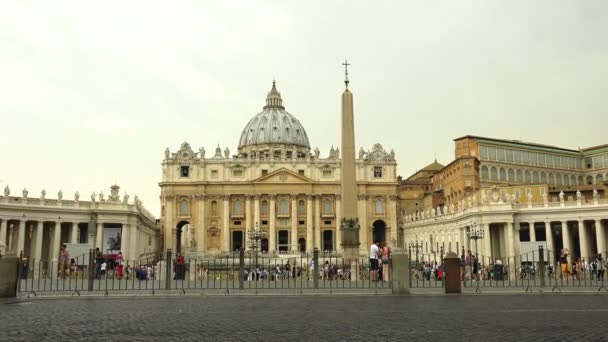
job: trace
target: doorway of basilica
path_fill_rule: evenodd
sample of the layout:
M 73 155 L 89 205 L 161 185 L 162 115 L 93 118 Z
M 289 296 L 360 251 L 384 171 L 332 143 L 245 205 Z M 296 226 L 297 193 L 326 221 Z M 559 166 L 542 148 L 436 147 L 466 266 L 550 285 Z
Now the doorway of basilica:
M 386 223 L 382 220 L 376 220 L 373 224 L 372 237 L 374 242 L 375 241 L 382 242 L 387 242 L 385 241 L 386 237 Z
M 175 238 L 176 242 L 175 251 L 176 255 L 183 253 L 182 249 L 184 246 L 188 246 L 189 240 L 188 241 L 189 236 L 190 224 L 188 221 L 181 221 L 177 224 L 176 229 L 176 234 Z

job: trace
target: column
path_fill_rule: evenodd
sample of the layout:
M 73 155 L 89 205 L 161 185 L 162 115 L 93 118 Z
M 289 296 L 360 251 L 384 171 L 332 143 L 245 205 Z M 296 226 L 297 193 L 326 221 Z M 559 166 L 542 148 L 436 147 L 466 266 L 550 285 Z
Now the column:
M 506 237 L 507 235 L 507 250 L 508 256 L 506 259 L 506 263 L 509 264 L 509 279 L 515 280 L 516 271 L 519 267 L 520 262 L 519 257 L 515 255 L 514 228 L 513 222 L 508 222 L 506 225 L 507 232 Z M 502 261 L 505 262 L 505 260 Z
M 341 240 L 341 229 L 340 231 L 341 225 L 342 216 L 341 203 L 341 195 L 337 195 L 336 198 L 336 205 L 335 203 L 336 211 L 336 225 L 335 223 L 336 230 L 336 236 L 335 234 L 336 241 L 335 246 L 336 244 L 336 251 L 340 252 L 342 251 Z
M 55 224 L 53 231 L 53 236 L 50 248 L 51 252 L 51 260 L 56 262 L 59 258 L 60 248 L 61 226 L 61 222 L 57 221 Z
M 138 250 L 139 234 L 139 230 L 137 224 L 131 224 L 127 223 L 122 225 L 129 233 L 129 255 L 132 260 L 139 260 L 140 256 L 140 251 Z
M 315 220 L 314 237 L 314 247 L 320 250 L 321 248 L 321 235 L 320 226 L 321 218 L 320 207 L 321 197 L 319 194 L 315 194 L 315 209 L 314 216 Z
M 551 228 L 551 222 L 549 221 L 545 221 L 545 231 L 547 250 L 551 252 L 548 253 L 549 257 L 549 260 L 551 263 L 554 255 L 554 251 L 553 236 Z
M 314 243 L 313 245 L 313 198 L 311 193 L 306 196 L 306 201 L 307 205 L 306 210 L 306 252 L 310 254 L 313 250 Z
M 390 238 L 388 242 L 389 246 L 393 247 L 397 247 L 398 243 L 397 242 L 397 233 L 398 229 L 396 209 L 396 196 L 390 195 L 387 202 L 388 224 L 390 224 Z
M 42 221 L 38 221 L 37 223 L 35 239 L 35 246 L 32 255 L 35 260 L 41 260 L 43 256 L 42 257 L 42 252 L 43 230 L 43 223 Z
M 121 246 L 121 251 L 123 255 L 123 257 L 125 261 L 129 261 L 129 265 L 130 263 L 134 259 L 130 247 L 131 233 L 127 224 L 122 224 L 121 227 L 121 239 L 122 237 Z
M 18 254 L 23 251 L 24 251 L 25 237 L 25 223 L 27 223 L 23 220 L 19 221 L 19 226 L 17 240 L 17 250 L 16 250 Z
M 290 249 L 292 251 L 297 251 L 298 230 L 297 199 L 297 195 L 291 195 L 291 218 Z
M 72 222 L 70 233 L 71 233 L 70 242 L 70 243 L 74 244 L 79 243 L 78 224 L 79 223 Z
M 245 224 L 244 249 L 247 249 L 248 243 L 248 237 L 249 235 L 247 234 L 250 230 L 254 228 L 251 206 L 252 205 L 251 200 L 251 195 L 246 195 L 245 198 Z
M 206 197 L 203 193 L 196 196 L 197 201 L 196 220 L 196 225 L 195 227 L 196 231 L 197 253 L 199 255 L 203 255 L 206 251 L 206 230 L 205 219 L 206 201 Z
M 580 255 L 581 259 L 585 257 L 585 260 L 589 261 L 589 254 L 588 237 L 586 233 L 585 224 L 584 220 L 579 220 L 578 223 L 579 240 L 580 244 Z
M 371 243 L 368 240 L 368 231 L 369 229 L 367 219 L 367 204 L 368 196 L 365 194 L 360 194 L 358 197 L 358 214 L 360 226 L 359 238 L 360 240 L 360 249 L 366 253 Z
M 0 245 L 4 245 L 7 251 L 8 251 L 8 243 L 6 238 L 7 236 L 7 221 L 8 220 L 4 219 L 0 222 Z
M 572 250 L 571 245 L 570 234 L 567 221 L 562 221 L 561 223 L 562 231 L 563 247 L 564 249 L 568 249 L 570 258 L 571 256 Z
M 276 239 L 276 225 L 275 227 L 276 221 L 276 195 L 272 194 L 269 197 L 269 232 L 268 236 L 269 242 L 269 252 L 274 254 L 277 250 Z M 259 201 L 255 203 L 257 203 L 256 210 L 259 214 Z
M 484 233 L 483 244 L 484 248 L 483 249 L 484 264 L 488 263 L 488 258 L 492 258 L 491 238 L 490 225 L 491 224 L 481 224 Z
M 101 222 L 97 222 L 96 236 L 95 243 L 95 247 L 100 249 L 99 250 L 103 253 L 104 253 L 103 248 L 103 240 L 102 242 L 103 236 L 103 230 L 104 224 Z
M 222 250 L 226 252 L 231 252 L 230 245 L 230 231 L 229 227 L 230 219 L 230 209 L 229 211 L 230 203 L 230 195 L 224 195 L 223 200 L 223 216 L 222 239 Z
M 515 257 L 515 245 L 513 227 L 513 222 L 508 222 L 507 225 L 507 242 L 508 256 L 511 257 Z
M 536 241 L 536 237 L 535 230 L 534 222 L 528 222 L 529 229 L 530 241 L 530 242 L 534 242 Z
M 175 227 L 174 222 L 175 198 L 174 196 L 166 196 L 166 202 L 165 213 L 166 211 L 164 226 L 164 235 L 163 248 L 165 249 L 164 253 L 168 249 L 174 249 L 175 245 L 173 239 L 173 231 Z
M 606 258 L 606 241 L 605 232 L 603 228 L 602 223 L 600 219 L 596 219 L 595 222 L 596 237 L 597 243 L 597 252 L 602 254 L 603 257 Z

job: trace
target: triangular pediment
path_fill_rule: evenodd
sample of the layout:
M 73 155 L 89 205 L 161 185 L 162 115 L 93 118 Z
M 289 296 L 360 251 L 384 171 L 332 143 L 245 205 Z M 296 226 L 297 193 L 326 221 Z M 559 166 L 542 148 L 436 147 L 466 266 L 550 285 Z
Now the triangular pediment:
M 312 183 L 312 180 L 309 178 L 298 174 L 290 170 L 283 168 L 275 171 L 267 175 L 261 177 L 253 181 L 253 183 Z

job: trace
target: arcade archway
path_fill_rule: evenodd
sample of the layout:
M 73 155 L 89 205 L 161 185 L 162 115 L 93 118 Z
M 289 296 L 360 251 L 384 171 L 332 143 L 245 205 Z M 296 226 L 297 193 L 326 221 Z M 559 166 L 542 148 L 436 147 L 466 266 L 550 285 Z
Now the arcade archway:
M 386 242 L 386 223 L 382 220 L 376 220 L 373 224 L 372 237 L 374 242 L 375 241 L 382 242 Z

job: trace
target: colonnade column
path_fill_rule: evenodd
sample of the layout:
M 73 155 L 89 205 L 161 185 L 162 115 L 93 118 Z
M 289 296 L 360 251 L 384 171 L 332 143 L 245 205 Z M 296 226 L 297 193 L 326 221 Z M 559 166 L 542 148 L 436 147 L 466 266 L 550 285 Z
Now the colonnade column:
M 244 248 L 242 248 L 246 250 L 248 245 L 248 239 L 249 233 L 248 235 L 249 230 L 254 229 L 251 205 L 252 205 L 251 200 L 251 195 L 246 195 L 245 198 L 245 225 Z
M 121 245 L 121 251 L 123 255 L 123 257 L 125 261 L 129 261 L 130 265 L 132 260 L 133 262 L 133 257 L 131 253 L 130 242 L 131 238 L 132 238 L 130 233 L 129 226 L 125 224 L 121 224 L 121 234 L 122 238 Z
M 528 224 L 529 228 L 530 242 L 534 242 L 536 241 L 536 237 L 535 230 L 534 222 L 529 222 Z
M 78 229 L 78 223 L 76 223 L 72 222 L 70 233 L 71 237 L 70 238 L 70 243 L 71 243 L 75 244 L 79 242 Z
M 517 261 L 512 264 L 510 263 L 519 259 L 515 254 L 515 244 L 513 230 L 514 230 L 514 226 L 513 222 L 509 222 L 506 224 L 507 234 L 507 255 L 508 253 L 507 261 L 510 265 L 509 270 L 509 279 L 515 279 L 515 272 L 518 267 Z
M 579 220 L 578 223 L 579 240 L 580 244 L 580 255 L 581 259 L 585 257 L 588 262 L 589 260 L 589 251 L 588 238 L 586 233 L 585 224 L 584 220 Z
M 268 236 L 269 244 L 269 252 L 273 253 L 277 251 L 276 242 L 276 220 L 275 222 L 276 215 L 276 195 L 272 193 L 269 197 L 269 232 Z M 256 212 L 259 213 L 259 200 L 256 200 Z M 258 215 L 259 218 L 259 214 Z
M 25 220 L 21 220 L 19 223 L 19 227 L 17 241 L 17 253 L 23 252 L 24 251 L 25 243 Z
M 103 254 L 103 240 L 102 242 L 103 236 L 103 223 L 98 221 L 97 226 L 95 243 L 95 247 L 98 248 Z
M 336 225 L 335 223 L 336 231 L 336 236 L 335 234 L 336 240 L 336 248 L 335 248 L 338 252 L 342 251 L 341 240 L 341 223 L 342 219 L 341 202 L 341 195 L 339 194 L 337 195 L 336 196 Z
M 50 247 L 51 253 L 51 258 L 52 264 L 51 262 L 52 271 L 51 269 L 52 278 L 57 278 L 57 274 L 59 265 L 58 263 L 60 251 L 60 244 L 61 226 L 61 222 L 57 221 L 54 228 L 53 232 L 53 236 Z
M 486 261 L 487 263 L 487 258 L 491 258 L 492 256 L 491 242 L 490 229 L 490 224 L 481 224 L 482 226 L 484 236 L 483 240 L 484 250 L 484 256 L 486 259 L 484 262 L 484 265 Z
M 165 198 L 167 204 L 165 208 L 166 216 L 165 214 L 163 247 L 165 250 L 170 248 L 172 249 L 174 248 L 173 235 L 174 224 L 173 217 L 174 219 L 175 200 L 175 196 L 166 196 Z
M 552 261 L 554 253 L 553 235 L 552 233 L 551 226 L 551 222 L 549 221 L 545 221 L 545 233 L 547 248 L 547 250 L 551 251 L 551 253 L 549 253 L 549 261 Z
M 321 237 L 320 224 L 321 220 L 320 205 L 321 197 L 318 193 L 315 196 L 315 214 L 314 241 L 314 247 L 320 250 L 321 246 L 320 241 L 321 241 Z
M 297 202 L 297 195 L 291 195 L 291 217 L 290 250 L 293 251 L 297 251 L 298 231 L 298 225 Z
M 571 244 L 570 233 L 568 228 L 568 224 L 566 220 L 561 222 L 563 245 L 562 243 L 564 249 L 568 249 L 568 250 L 570 254 L 572 249 Z
M 139 232 L 137 223 L 131 224 L 127 223 L 122 225 L 122 227 L 127 229 L 129 233 L 129 256 L 134 260 L 139 260 L 140 256 L 138 248 L 139 242 Z
M 6 237 L 7 235 L 7 221 L 8 220 L 4 219 L 0 222 L 0 244 L 6 245 L 5 246 L 5 247 L 8 252 L 8 245 Z
M 314 246 L 313 241 L 313 205 L 312 194 L 307 194 L 306 199 L 307 206 L 306 209 L 306 252 L 308 253 L 312 252 L 313 246 Z
M 603 257 L 606 258 L 606 255 L 604 255 L 606 252 L 606 239 L 605 232 L 603 228 L 601 220 L 597 219 L 595 221 L 596 238 L 597 244 L 597 252 L 602 254 Z
M 229 226 L 230 220 L 230 216 L 229 218 L 230 212 L 229 208 L 230 206 L 230 195 L 224 195 L 223 200 L 223 217 L 222 240 L 222 250 L 227 252 L 231 252 L 230 245 L 230 230 Z
M 38 261 L 42 259 L 42 252 L 43 230 L 43 223 L 42 221 L 38 221 L 37 223 L 35 239 L 35 244 L 34 251 L 32 254 L 34 258 L 38 260 Z

